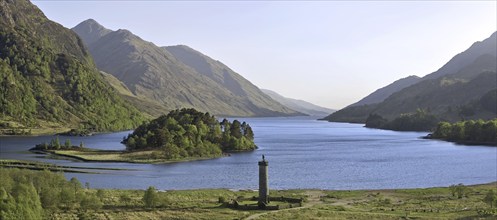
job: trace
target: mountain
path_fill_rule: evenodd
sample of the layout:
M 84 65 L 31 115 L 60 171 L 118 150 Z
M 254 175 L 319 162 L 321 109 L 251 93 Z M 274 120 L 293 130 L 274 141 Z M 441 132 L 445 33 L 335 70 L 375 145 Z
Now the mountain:
M 92 58 L 77 35 L 70 30 L 46 18 L 44 14 L 35 6 L 26 0 L 7 1 L 3 0 L 0 4 L 0 107 L 0 128 L 2 133 L 16 133 L 31 129 L 35 132 L 67 128 L 89 129 L 99 131 L 120 130 L 133 128 L 143 121 L 143 117 L 136 109 L 125 102 L 108 86 L 96 68 Z
M 471 47 L 455 56 L 448 62 L 438 70 L 435 72 L 427 75 L 422 79 L 435 79 L 445 75 L 452 74 L 467 66 L 471 64 L 476 60 L 482 55 L 487 54 L 497 57 L 497 32 L 494 32 L 491 36 L 483 41 L 479 41 L 474 43 Z
M 382 102 L 392 94 L 412 85 L 420 81 L 420 77 L 416 76 L 412 75 L 414 76 L 409 76 L 398 80 L 386 86 L 379 89 L 355 103 L 350 105 L 350 106 L 354 106 L 369 105 Z
M 94 43 L 102 37 L 112 32 L 112 30 L 110 30 L 102 26 L 94 20 L 93 19 L 89 19 L 84 22 L 79 24 L 73 28 L 71 29 L 76 32 L 83 41 L 85 44 L 90 45 Z
M 454 121 L 470 119 L 491 119 L 497 117 L 494 105 L 497 101 L 494 94 L 497 88 L 496 72 L 497 68 L 497 61 L 496 32 L 488 38 L 480 42 L 475 43 L 465 51 L 457 55 L 437 71 L 427 75 L 415 83 L 392 94 L 382 102 L 373 104 L 349 106 L 330 115 L 324 119 L 331 121 L 365 123 L 370 115 L 376 118 L 382 118 L 384 124 L 403 116 L 411 115 L 421 111 L 425 114 L 433 116 L 439 121 Z
M 127 30 L 107 31 L 107 29 L 90 19 L 79 24 L 72 29 L 82 38 L 95 60 L 97 67 L 104 72 L 111 74 L 124 83 L 135 96 L 141 99 L 151 100 L 170 110 L 180 108 L 195 108 L 200 111 L 205 111 L 215 115 L 230 116 L 273 116 L 298 115 L 301 114 L 286 107 L 275 101 L 261 91 L 257 87 L 222 63 L 214 60 L 207 56 L 186 46 L 159 47 L 150 42 L 144 40 Z M 143 106 L 139 105 L 137 107 L 143 110 Z
M 285 97 L 273 91 L 265 89 L 261 89 L 264 93 L 268 95 L 273 99 L 286 106 L 292 109 L 305 114 L 313 116 L 325 116 L 335 111 L 336 110 L 329 109 L 324 107 L 318 106 L 308 102 L 301 100 L 294 99 Z
M 101 71 L 101 73 L 108 85 L 114 88 L 117 93 L 124 99 L 141 110 L 143 114 L 149 118 L 155 118 L 166 113 L 171 110 L 155 101 L 144 97 L 138 97 L 132 93 L 126 85 L 114 76 L 105 72 Z

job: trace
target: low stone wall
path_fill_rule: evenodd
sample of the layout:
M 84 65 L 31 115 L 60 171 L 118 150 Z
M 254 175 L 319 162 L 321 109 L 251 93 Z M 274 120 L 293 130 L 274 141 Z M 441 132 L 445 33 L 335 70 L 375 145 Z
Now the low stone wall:
M 270 197 L 270 201 L 275 201 L 284 202 L 287 204 L 281 204 L 275 205 L 267 204 L 266 206 L 260 207 L 259 207 L 257 203 L 258 199 L 257 197 L 253 197 L 249 198 L 238 198 L 235 200 L 230 201 L 232 202 L 227 202 L 223 203 L 223 206 L 239 210 L 276 210 L 300 207 L 303 205 L 303 200 L 305 199 L 299 198 L 300 199 L 295 198 L 283 197 Z M 243 201 L 254 201 L 254 204 L 239 204 L 241 203 L 238 203 Z

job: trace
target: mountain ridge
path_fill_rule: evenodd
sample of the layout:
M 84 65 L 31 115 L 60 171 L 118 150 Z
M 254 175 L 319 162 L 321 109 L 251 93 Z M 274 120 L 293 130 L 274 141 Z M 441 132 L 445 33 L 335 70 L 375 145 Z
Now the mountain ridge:
M 302 113 L 312 116 L 325 116 L 335 111 L 335 110 L 319 106 L 303 100 L 301 100 L 290 98 L 285 97 L 271 90 L 265 89 L 261 89 L 261 90 L 275 100 L 288 107 Z
M 420 81 L 421 78 L 417 76 L 413 75 L 406 77 L 395 81 L 390 84 L 379 89 L 378 89 L 372 93 L 353 104 L 352 104 L 348 106 L 353 106 L 368 105 L 382 102 L 383 101 L 387 98 L 394 93 L 399 91 L 403 89 Z
M 380 117 L 387 121 L 396 119 L 403 115 L 414 114 L 420 110 L 425 114 L 432 115 L 438 120 L 453 122 L 460 120 L 475 119 L 491 119 L 497 116 L 497 112 L 487 107 L 487 103 L 492 101 L 486 100 L 491 97 L 491 92 L 496 90 L 497 84 L 495 77 L 497 66 L 496 31 L 491 36 L 481 41 L 476 42 L 470 46 L 467 50 L 457 54 L 438 70 L 423 77 L 416 83 L 406 87 L 390 95 L 383 102 L 367 105 L 349 106 L 334 113 L 324 118 L 326 120 L 340 122 L 344 122 L 365 123 L 369 116 Z
M 207 111 L 214 115 L 233 116 L 285 116 L 298 115 L 301 114 L 285 107 L 260 91 L 257 87 L 225 65 L 189 47 L 179 46 L 159 47 L 152 43 L 144 40 L 127 30 L 120 29 L 101 36 L 97 33 L 91 37 L 85 35 L 90 33 L 78 33 L 90 29 L 82 27 L 93 25 L 93 20 L 87 20 L 77 25 L 73 30 L 79 35 L 86 37 L 82 40 L 100 36 L 98 40 L 90 44 L 85 42 L 95 60 L 97 66 L 100 70 L 113 75 L 124 83 L 136 97 L 150 99 L 170 109 L 183 108 L 195 108 L 201 111 Z M 198 65 L 203 65 L 201 69 Z

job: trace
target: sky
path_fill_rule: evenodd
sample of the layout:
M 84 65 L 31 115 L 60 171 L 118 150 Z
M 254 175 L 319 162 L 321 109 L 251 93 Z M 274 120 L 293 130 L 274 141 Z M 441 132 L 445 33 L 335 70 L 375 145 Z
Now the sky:
M 305 100 L 324 107 L 339 109 L 357 101 L 378 89 L 398 79 L 412 75 L 423 76 L 438 70 L 455 55 L 469 48 L 474 42 L 484 40 L 497 30 L 497 1 L 159 1 L 115 1 L 40 0 L 32 2 L 40 8 L 48 18 L 70 29 L 86 19 L 92 18 L 108 29 L 127 29 L 144 39 L 160 46 L 187 45 L 225 64 L 260 88 L 270 89 L 287 97 Z

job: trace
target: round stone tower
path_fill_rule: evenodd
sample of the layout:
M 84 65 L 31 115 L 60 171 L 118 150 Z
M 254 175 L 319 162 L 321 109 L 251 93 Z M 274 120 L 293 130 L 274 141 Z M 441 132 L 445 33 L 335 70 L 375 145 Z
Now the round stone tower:
M 268 161 L 266 161 L 264 155 L 262 155 L 262 160 L 258 162 L 259 168 L 259 198 L 258 203 L 259 207 L 265 207 L 269 202 L 269 198 L 268 177 Z

